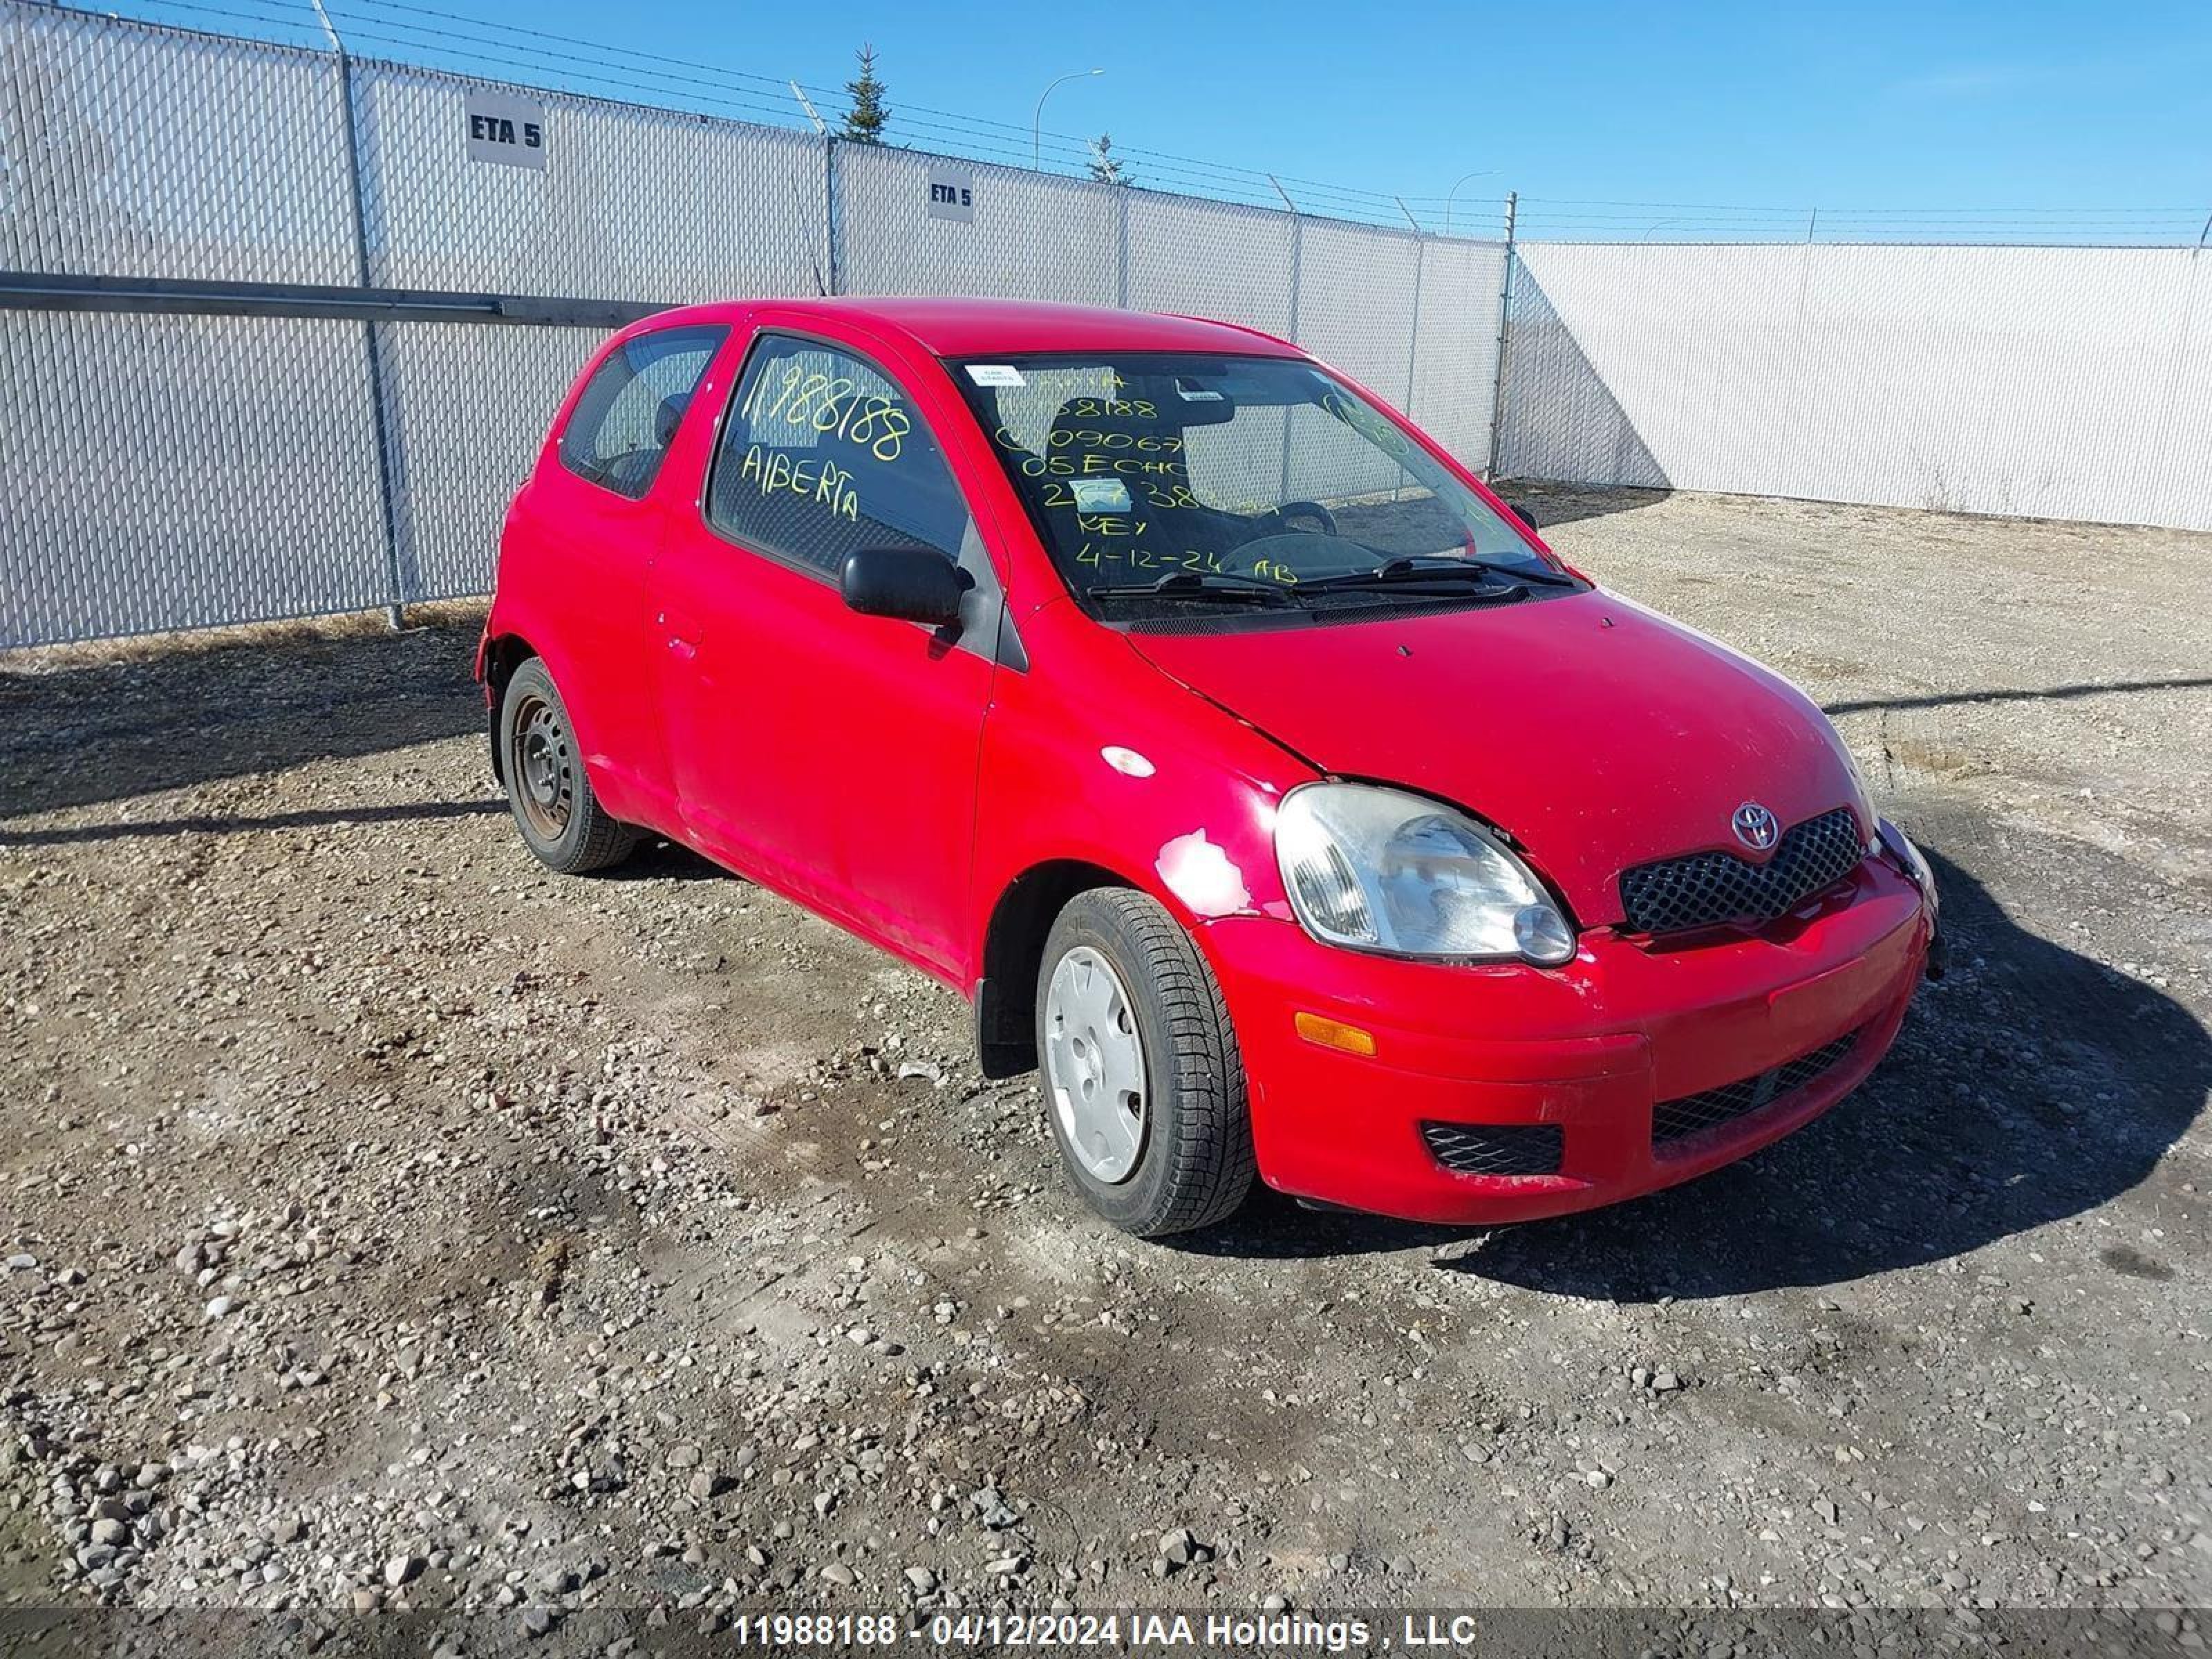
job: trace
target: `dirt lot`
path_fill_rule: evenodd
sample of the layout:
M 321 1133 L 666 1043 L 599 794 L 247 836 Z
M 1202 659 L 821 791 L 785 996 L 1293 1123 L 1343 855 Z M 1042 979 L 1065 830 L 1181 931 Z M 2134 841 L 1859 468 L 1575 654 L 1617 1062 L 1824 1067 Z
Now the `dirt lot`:
M 0 664 L 0 1082 L 4 1082 L 0 1599 L 160 1605 L 507 1607 L 519 1628 L 580 1606 L 1261 1604 L 2204 1605 L 2212 1592 L 2212 1346 L 2208 1346 L 2212 975 L 2212 538 L 1781 503 L 1538 492 L 1561 550 L 1594 574 L 1774 662 L 1834 710 L 1879 799 L 1937 858 L 1956 964 L 1863 1092 L 1791 1141 L 1690 1188 L 1595 1217 L 1474 1235 L 1307 1212 L 1267 1197 L 1213 1237 L 1142 1245 L 1105 1231 L 1060 1185 L 1033 1087 L 978 1080 L 957 1000 L 763 892 L 664 848 L 611 879 L 557 880 L 527 860 L 489 780 L 463 617 L 406 635 L 295 629 L 224 647 L 51 654 Z

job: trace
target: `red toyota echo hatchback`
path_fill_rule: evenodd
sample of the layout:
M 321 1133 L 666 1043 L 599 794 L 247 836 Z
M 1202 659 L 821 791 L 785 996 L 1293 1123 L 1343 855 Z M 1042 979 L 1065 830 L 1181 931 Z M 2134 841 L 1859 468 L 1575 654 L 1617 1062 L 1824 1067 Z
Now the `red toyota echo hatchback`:
M 1147 1236 L 1212 1224 L 1236 1209 L 1255 1176 L 1300 1199 L 1434 1222 L 1493 1224 L 1584 1209 L 1692 1178 L 1796 1130 L 1862 1081 L 1891 1043 L 1936 942 L 1936 897 L 1927 865 L 1901 832 L 1874 816 L 1845 750 L 1819 708 L 1780 677 L 1576 572 L 1439 446 L 1358 385 L 1278 338 L 1217 322 L 1030 303 L 922 299 L 732 302 L 669 312 L 623 330 L 586 368 L 509 513 L 477 672 L 487 689 L 495 765 L 527 845 L 558 872 L 607 866 L 647 835 L 685 844 L 875 943 L 969 997 L 987 1075 L 1041 1069 L 1046 1113 L 1075 1187 L 1115 1225 Z

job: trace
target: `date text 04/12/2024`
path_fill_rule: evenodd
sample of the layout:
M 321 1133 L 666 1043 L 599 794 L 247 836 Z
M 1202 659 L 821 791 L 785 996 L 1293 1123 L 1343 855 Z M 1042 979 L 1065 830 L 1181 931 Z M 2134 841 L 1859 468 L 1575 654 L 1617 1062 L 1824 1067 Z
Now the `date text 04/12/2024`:
M 1366 1650 L 1375 1641 L 1382 1620 L 1364 1615 L 1329 1615 L 1288 1612 L 1244 1614 L 1154 1613 L 933 1613 L 922 1620 L 895 1614 L 783 1613 L 741 1616 L 729 1631 L 735 1644 L 779 1648 L 890 1646 L 910 1640 L 945 1648 L 1099 1648 L 1135 1652 L 1184 1649 L 1341 1653 Z M 1398 1615 L 1395 1646 L 1409 1650 L 1466 1648 L 1478 1641 L 1482 1621 L 1474 1614 L 1427 1613 Z

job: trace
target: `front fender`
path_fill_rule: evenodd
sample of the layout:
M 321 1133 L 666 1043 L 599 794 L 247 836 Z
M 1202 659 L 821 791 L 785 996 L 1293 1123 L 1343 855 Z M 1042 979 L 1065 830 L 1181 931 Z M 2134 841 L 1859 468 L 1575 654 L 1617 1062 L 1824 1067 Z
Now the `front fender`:
M 981 768 L 969 966 L 972 981 L 998 901 L 1026 872 L 1054 860 L 1090 865 L 1156 898 L 1197 936 L 1206 922 L 1230 915 L 1291 916 L 1273 854 L 1273 817 L 1284 792 L 1317 775 L 1310 767 L 1249 726 L 1158 671 L 1116 634 L 1063 603 L 1035 612 L 1022 623 L 1034 665 L 1029 672 L 1001 672 L 985 730 Z

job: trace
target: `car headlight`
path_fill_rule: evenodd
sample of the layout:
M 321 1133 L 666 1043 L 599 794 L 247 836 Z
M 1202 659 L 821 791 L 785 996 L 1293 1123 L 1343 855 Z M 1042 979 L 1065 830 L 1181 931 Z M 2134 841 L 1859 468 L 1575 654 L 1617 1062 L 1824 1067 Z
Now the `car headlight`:
M 1577 942 L 1560 910 L 1526 866 L 1489 830 L 1465 815 L 1424 797 L 1382 787 L 1317 782 L 1294 789 L 1284 799 L 1276 822 L 1275 842 L 1280 871 L 1294 909 L 1308 933 L 1325 943 L 1411 957 L 1520 958 L 1547 966 L 1571 960 Z

